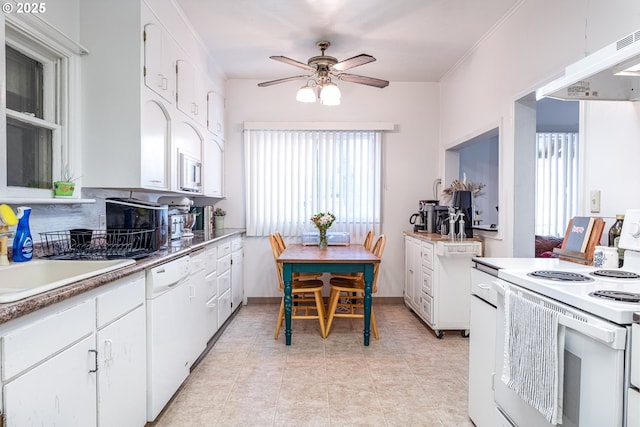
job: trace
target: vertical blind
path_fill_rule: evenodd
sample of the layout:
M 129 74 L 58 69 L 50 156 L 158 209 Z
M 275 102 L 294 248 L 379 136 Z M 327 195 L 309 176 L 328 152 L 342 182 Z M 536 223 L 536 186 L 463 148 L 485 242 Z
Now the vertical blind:
M 287 130 L 267 130 L 245 129 L 246 226 L 248 236 L 264 236 L 277 231 L 286 236 L 298 236 L 304 231 L 315 231 L 310 219 L 317 212 L 331 212 L 337 217 L 330 231 L 350 231 L 352 241 L 360 241 L 369 229 L 380 232 L 381 190 L 381 131 Z
M 537 162 L 536 203 L 536 224 L 535 231 L 537 235 L 563 236 L 569 220 L 575 216 L 578 210 L 578 169 L 579 165 L 578 150 L 578 133 L 536 133 Z

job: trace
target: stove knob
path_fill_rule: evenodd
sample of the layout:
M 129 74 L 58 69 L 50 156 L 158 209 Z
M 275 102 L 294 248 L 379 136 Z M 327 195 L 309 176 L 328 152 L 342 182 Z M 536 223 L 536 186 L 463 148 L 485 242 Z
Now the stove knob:
M 637 223 L 632 224 L 630 232 L 633 237 L 636 238 L 640 237 L 640 223 L 636 222 Z

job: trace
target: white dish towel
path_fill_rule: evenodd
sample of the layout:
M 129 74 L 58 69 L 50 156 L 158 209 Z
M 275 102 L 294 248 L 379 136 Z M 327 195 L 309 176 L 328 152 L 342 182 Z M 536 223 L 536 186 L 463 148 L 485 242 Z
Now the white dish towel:
M 559 312 L 542 305 L 542 301 L 538 302 L 531 301 L 515 293 L 507 287 L 504 296 L 505 323 L 504 356 L 503 370 L 501 380 L 527 403 L 539 411 L 547 421 L 554 425 L 562 423 L 564 348 L 564 327 L 558 324 Z

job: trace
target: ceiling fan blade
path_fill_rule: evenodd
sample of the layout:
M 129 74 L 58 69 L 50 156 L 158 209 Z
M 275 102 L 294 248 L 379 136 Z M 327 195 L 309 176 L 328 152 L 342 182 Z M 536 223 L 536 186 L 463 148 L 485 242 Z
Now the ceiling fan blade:
M 346 73 L 342 73 L 338 75 L 338 79 L 349 82 L 367 85 L 382 88 L 389 86 L 389 82 L 385 80 L 369 77 L 351 74 Z
M 375 58 L 369 55 L 365 54 L 361 54 L 345 60 L 344 60 L 333 65 L 330 69 L 337 71 L 343 71 L 359 66 L 372 62 L 376 60 Z
M 271 56 L 270 58 L 274 60 L 278 61 L 291 65 L 307 70 L 311 71 L 315 71 L 317 69 L 316 68 L 307 64 L 282 56 Z
M 296 76 L 279 79 L 260 83 L 257 85 L 260 87 L 265 87 L 294 80 L 305 79 L 311 78 L 313 76 L 307 75 L 298 75 L 300 76 Z

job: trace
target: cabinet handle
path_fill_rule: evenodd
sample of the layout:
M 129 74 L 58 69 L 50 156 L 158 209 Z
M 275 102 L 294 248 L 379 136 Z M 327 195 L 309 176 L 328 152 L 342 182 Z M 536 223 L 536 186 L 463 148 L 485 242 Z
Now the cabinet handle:
M 167 78 L 163 76 L 162 79 L 162 88 L 163 90 L 167 90 L 168 88 L 168 80 Z
M 94 353 L 94 358 L 95 368 L 91 370 L 89 370 L 89 373 L 93 373 L 97 372 L 98 368 L 98 351 L 93 349 L 89 349 L 91 350 L 87 350 L 91 353 Z
M 112 340 L 107 338 L 104 342 L 104 356 L 105 362 L 109 362 L 113 359 L 112 348 Z

